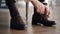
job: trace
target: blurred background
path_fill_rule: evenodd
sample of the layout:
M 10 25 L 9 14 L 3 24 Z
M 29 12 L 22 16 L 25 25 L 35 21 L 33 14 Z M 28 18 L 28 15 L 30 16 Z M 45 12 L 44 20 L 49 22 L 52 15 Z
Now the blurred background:
M 31 24 L 32 16 L 34 12 L 34 7 L 31 2 L 29 2 L 28 13 L 28 24 L 26 22 L 26 4 L 25 0 L 16 0 L 16 7 L 18 8 L 19 12 L 22 17 L 22 18 L 24 21 L 26 25 L 27 25 L 29 26 L 25 29 L 27 30 L 14 30 L 10 29 L 10 19 L 11 19 L 10 15 L 9 10 L 5 3 L 5 0 L 1 0 L 3 1 L 0 0 L 0 30 L 0 34 L 60 34 L 60 0 L 46 0 L 46 1 L 51 9 L 51 14 L 52 14 L 50 18 L 50 20 L 55 20 L 56 22 L 56 26 L 54 27 L 46 27 L 36 26 L 32 26 Z

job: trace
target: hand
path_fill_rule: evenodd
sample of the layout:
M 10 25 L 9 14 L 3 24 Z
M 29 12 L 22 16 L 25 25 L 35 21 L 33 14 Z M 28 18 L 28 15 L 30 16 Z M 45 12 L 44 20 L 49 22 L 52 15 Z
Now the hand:
M 37 11 L 37 13 L 44 14 L 45 9 L 45 5 L 43 5 L 40 1 L 36 0 L 30 0 L 36 9 Z
M 37 13 L 44 14 L 45 9 L 45 5 L 43 5 L 43 4 L 39 2 L 39 5 L 38 3 L 36 10 L 37 8 Z

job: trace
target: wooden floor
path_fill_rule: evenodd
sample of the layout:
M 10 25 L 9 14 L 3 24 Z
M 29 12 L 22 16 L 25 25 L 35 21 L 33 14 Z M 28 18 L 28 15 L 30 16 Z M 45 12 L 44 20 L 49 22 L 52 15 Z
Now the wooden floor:
M 0 9 L 0 34 L 60 34 L 60 6 L 56 6 L 56 10 L 53 11 L 52 14 L 54 15 L 51 17 L 52 20 L 55 20 L 56 23 L 56 25 L 52 27 L 40 26 L 41 25 L 33 26 L 31 25 L 31 18 L 32 18 L 33 11 L 30 11 L 34 9 L 29 9 L 29 12 L 28 13 L 30 13 L 28 14 L 28 23 L 25 23 L 26 25 L 29 25 L 26 27 L 26 30 L 13 30 L 13 29 L 9 29 L 9 23 L 10 23 L 10 20 L 9 19 L 10 19 L 9 12 L 4 12 L 4 11 L 9 11 L 4 9 L 2 10 L 2 9 Z M 25 22 L 25 19 L 26 18 L 25 15 L 26 13 L 25 13 L 25 9 L 23 9 L 23 8 L 19 9 L 20 13 L 24 21 Z M 1 25 L 1 24 L 3 24 Z M 22 12 L 23 11 L 23 12 Z M 24 13 L 24 14 L 23 13 Z M 23 16 L 22 15 L 23 15 Z M 8 17 L 7 17 L 8 16 Z

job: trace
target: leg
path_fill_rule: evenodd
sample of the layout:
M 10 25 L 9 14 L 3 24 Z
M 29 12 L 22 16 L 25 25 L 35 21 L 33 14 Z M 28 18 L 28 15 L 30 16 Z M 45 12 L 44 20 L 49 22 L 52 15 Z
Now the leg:
M 6 5 L 8 6 L 10 12 L 11 20 L 11 28 L 14 29 L 24 30 L 26 28 L 24 27 L 25 25 L 22 19 L 21 18 L 21 17 L 16 7 L 14 2 L 9 3 L 8 1 L 10 0 L 7 1 L 7 0 L 6 1 Z
M 0 0 L 0 9 L 1 7 L 1 1 L 3 0 Z

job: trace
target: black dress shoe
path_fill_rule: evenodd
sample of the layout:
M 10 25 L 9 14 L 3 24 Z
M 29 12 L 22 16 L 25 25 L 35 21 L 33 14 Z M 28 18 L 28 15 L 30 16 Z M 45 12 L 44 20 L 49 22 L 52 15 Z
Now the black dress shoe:
M 21 30 L 25 30 L 25 25 L 24 24 L 12 23 L 11 22 L 10 28 L 12 29 Z
M 21 21 L 23 20 L 18 20 L 15 18 L 16 19 L 12 18 L 11 21 L 10 28 L 13 29 L 21 30 L 25 30 L 25 24 Z
M 37 23 L 43 24 L 45 26 L 52 26 L 56 24 L 55 21 L 52 21 L 48 20 L 46 15 L 42 14 L 41 15 L 37 13 L 34 13 L 32 19 L 32 25 L 39 25 Z
M 45 26 L 51 26 L 56 25 L 55 21 L 46 21 L 43 23 L 41 23 Z

